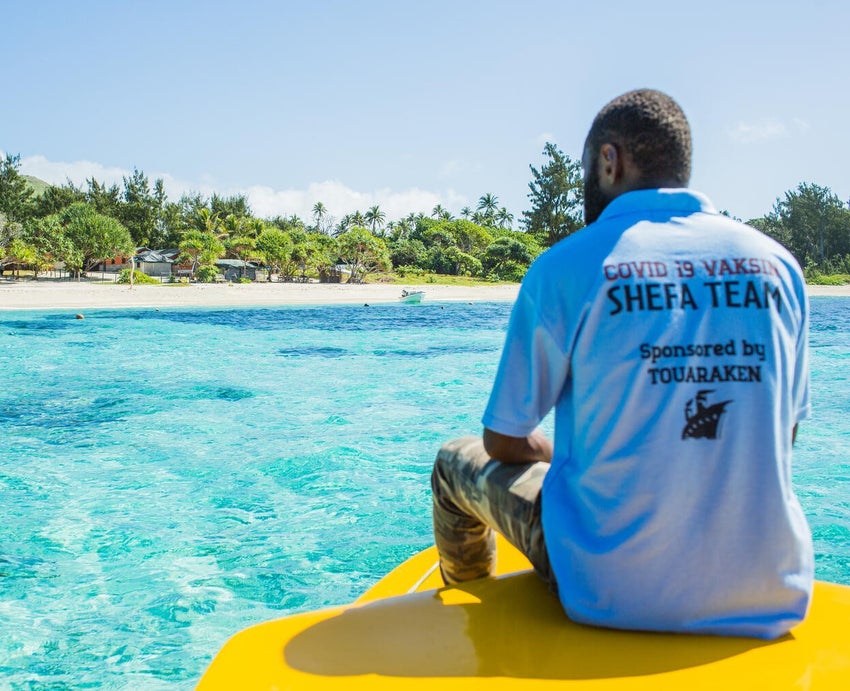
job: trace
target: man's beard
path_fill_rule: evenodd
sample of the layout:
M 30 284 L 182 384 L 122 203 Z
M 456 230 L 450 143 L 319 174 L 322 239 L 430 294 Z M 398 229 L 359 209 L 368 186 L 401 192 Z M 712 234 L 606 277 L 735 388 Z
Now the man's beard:
M 584 214 L 585 224 L 589 225 L 597 220 L 600 215 L 612 199 L 604 194 L 600 188 L 598 172 L 595 165 L 590 167 L 590 170 L 584 181 Z

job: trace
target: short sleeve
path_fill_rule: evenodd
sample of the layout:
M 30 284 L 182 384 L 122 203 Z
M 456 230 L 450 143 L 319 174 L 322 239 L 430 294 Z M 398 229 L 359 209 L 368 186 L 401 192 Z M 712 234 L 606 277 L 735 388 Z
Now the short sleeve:
M 507 336 L 491 395 L 482 420 L 484 427 L 508 436 L 524 437 L 534 430 L 556 403 L 564 386 L 569 368 L 569 360 L 543 323 L 534 299 L 525 284 L 519 294 L 511 315 Z
M 809 307 L 808 300 L 804 295 L 802 303 L 803 315 L 801 321 L 800 333 L 798 335 L 792 393 L 793 412 L 795 424 L 809 416 L 811 412 L 809 363 Z

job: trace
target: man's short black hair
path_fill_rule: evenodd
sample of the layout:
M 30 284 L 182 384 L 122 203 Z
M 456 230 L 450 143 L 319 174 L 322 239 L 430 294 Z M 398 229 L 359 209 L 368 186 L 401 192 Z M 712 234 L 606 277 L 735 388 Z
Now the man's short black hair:
M 609 142 L 624 148 L 641 172 L 642 178 L 650 185 L 675 184 L 686 187 L 690 177 L 692 144 L 689 124 L 683 111 L 673 99 L 662 92 L 650 89 L 641 89 L 628 92 L 611 101 L 599 112 L 594 120 L 587 138 L 588 153 L 595 159 L 603 143 Z

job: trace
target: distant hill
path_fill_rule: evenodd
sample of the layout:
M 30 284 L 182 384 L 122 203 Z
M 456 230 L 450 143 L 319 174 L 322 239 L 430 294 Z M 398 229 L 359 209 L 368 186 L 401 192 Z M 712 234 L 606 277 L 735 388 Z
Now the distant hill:
M 28 183 L 33 190 L 36 197 L 42 196 L 45 190 L 52 185 L 36 177 L 28 175 L 21 175 Z

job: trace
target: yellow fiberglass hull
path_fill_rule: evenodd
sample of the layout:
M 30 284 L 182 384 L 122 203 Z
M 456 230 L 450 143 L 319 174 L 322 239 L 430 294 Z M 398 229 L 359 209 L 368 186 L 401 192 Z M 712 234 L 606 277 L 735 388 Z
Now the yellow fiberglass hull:
M 503 540 L 499 543 L 499 577 L 450 587 L 441 586 L 434 547 L 423 551 L 396 568 L 353 604 L 296 615 L 250 627 L 231 638 L 213 661 L 199 684 L 198 690 L 309 689 L 380 690 L 384 689 L 477 690 L 528 689 L 663 690 L 738 689 L 779 691 L 785 689 L 850 690 L 850 587 L 817 582 L 810 617 L 786 636 L 773 642 L 750 639 L 616 631 L 583 626 L 569 621 L 542 581 L 530 572 L 527 560 Z

